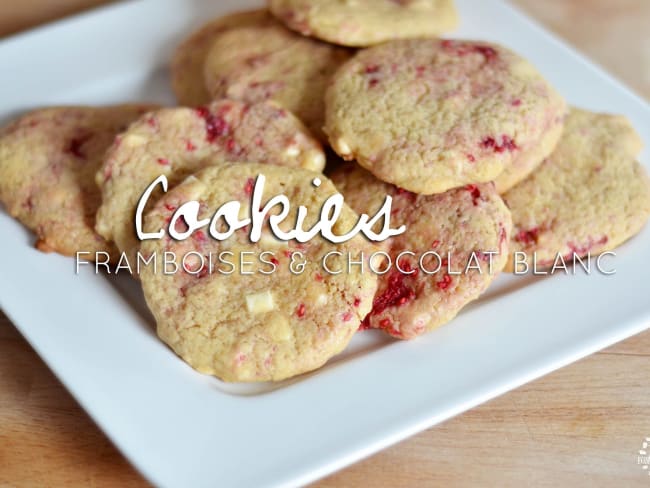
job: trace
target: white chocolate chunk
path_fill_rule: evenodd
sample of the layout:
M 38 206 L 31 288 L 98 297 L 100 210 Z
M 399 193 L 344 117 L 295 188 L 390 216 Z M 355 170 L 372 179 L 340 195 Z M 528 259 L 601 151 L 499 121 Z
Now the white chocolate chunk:
M 129 147 L 135 147 L 143 145 L 149 141 L 146 137 L 135 134 L 131 134 L 123 137 L 121 141 L 121 145 L 122 144 Z
M 290 340 L 292 336 L 291 329 L 287 320 L 281 316 L 277 315 L 272 317 L 269 321 L 268 328 L 269 333 L 273 340 L 280 341 L 286 341 Z
M 267 312 L 271 311 L 275 309 L 275 305 L 273 295 L 269 290 L 262 292 L 246 296 L 246 303 L 248 311 L 253 314 L 258 314 Z
M 351 149 L 350 147 L 344 139 L 340 138 L 333 142 L 333 146 L 338 154 L 342 156 L 350 155 L 351 153 Z
M 304 160 L 303 168 L 321 172 L 325 166 L 326 162 L 324 153 L 319 150 L 309 150 L 306 154 Z
M 183 184 L 189 184 L 194 183 L 200 181 L 193 175 L 189 175 L 183 180 Z
M 289 146 L 286 151 L 286 155 L 292 157 L 298 156 L 300 153 L 300 148 L 296 145 L 293 144 Z

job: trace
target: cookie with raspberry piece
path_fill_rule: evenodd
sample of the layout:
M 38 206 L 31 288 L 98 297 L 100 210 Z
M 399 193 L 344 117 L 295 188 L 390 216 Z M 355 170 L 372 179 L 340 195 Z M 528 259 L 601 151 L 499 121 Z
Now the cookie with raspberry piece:
M 218 100 L 206 107 L 192 108 L 165 108 L 142 117 L 117 139 L 107 153 L 104 165 L 95 177 L 102 190 L 102 203 L 97 214 L 97 231 L 107 239 L 113 240 L 121 251 L 134 258 L 139 245 L 135 232 L 134 221 L 137 204 L 144 190 L 160 175 L 166 175 L 171 187 L 193 172 L 210 165 L 242 161 L 255 161 L 268 164 L 305 168 L 321 172 L 325 165 L 325 158 L 321 145 L 294 115 L 272 102 L 264 102 L 251 105 L 240 101 Z M 157 192 L 149 200 L 155 202 Z
M 316 135 L 324 137 L 322 130 L 324 119 L 324 91 L 334 72 L 350 55 L 349 50 L 330 45 L 298 35 L 280 25 L 232 29 L 217 36 L 208 54 L 205 66 L 205 81 L 208 92 L 215 98 L 224 97 L 252 102 L 273 100 L 295 113 Z
M 230 382 L 277 381 L 316 369 L 345 348 L 370 309 L 377 284 L 376 276 L 356 268 L 337 274 L 326 273 L 321 265 L 322 259 L 331 251 L 342 253 L 328 259 L 329 270 L 345 270 L 348 256 L 358 260 L 361 253 L 370 253 L 372 245 L 359 235 L 342 244 L 334 244 L 318 235 L 305 243 L 277 240 L 266 224 L 258 243 L 251 243 L 249 228 L 239 229 L 223 240 L 216 240 L 205 230 L 196 231 L 187 240 L 181 241 L 167 237 L 143 242 L 142 253 L 158 258 L 158 272 L 148 266 L 141 275 L 145 298 L 156 320 L 158 335 L 183 359 L 200 372 L 213 375 Z M 332 183 L 321 174 L 306 170 L 248 163 L 209 167 L 189 177 L 161 199 L 146 218 L 146 227 L 151 231 L 166 227 L 175 207 L 190 200 L 200 202 L 199 219 L 210 219 L 223 204 L 234 201 L 240 203 L 243 215 L 249 215 L 252 188 L 261 173 L 266 178 L 260 207 L 266 206 L 269 199 L 281 194 L 289 196 L 291 208 L 286 218 L 287 230 L 293 229 L 300 205 L 307 209 L 303 229 L 311 228 L 319 218 L 321 207 L 327 198 L 337 193 Z M 345 204 L 335 224 L 341 235 L 353 228 L 359 217 Z M 161 273 L 164 252 L 173 253 L 180 264 L 184 256 L 192 256 L 176 274 Z M 290 267 L 292 261 L 306 263 L 301 272 L 293 273 Z M 223 219 L 215 226 L 221 232 L 226 232 L 227 226 Z M 219 258 L 223 252 L 231 253 L 225 259 L 233 264 L 225 265 Z M 318 187 L 313 182 L 316 177 L 321 181 Z
M 567 119 L 564 134 L 557 148 L 531 176 L 504 194 L 504 199 L 512 210 L 514 226 L 508 269 L 514 270 L 514 252 L 524 252 L 531 262 L 534 255 L 539 268 L 552 266 L 560 255 L 565 260 L 597 254 L 615 248 L 641 231 L 650 216 L 650 180 L 646 170 L 636 159 L 643 146 L 640 138 L 627 119 L 621 116 L 594 113 L 579 109 L 572 109 Z
M 101 194 L 95 183 L 95 174 L 102 164 L 104 155 L 117 134 L 127 129 L 130 123 L 155 106 L 134 104 L 102 107 L 59 107 L 36 110 L 22 116 L 0 130 L 0 200 L 5 204 L 7 211 L 36 233 L 38 239 L 35 246 L 42 251 L 73 255 L 78 251 L 91 253 L 90 259 L 97 252 L 115 253 L 112 245 L 95 232 L 95 214 L 101 202 Z
M 304 35 L 315 37 L 336 44 L 348 46 L 364 47 L 395 39 L 439 36 L 456 28 L 458 21 L 458 15 L 452 0 L 358 0 L 342 2 L 333 2 L 329 0 L 269 0 L 269 9 L 290 28 Z
M 390 271 L 380 276 L 378 290 L 373 302 L 373 309 L 364 321 L 364 327 L 379 329 L 399 339 L 412 339 L 452 320 L 464 306 L 481 295 L 505 265 L 512 225 L 510 213 L 492 183 L 469 186 L 430 196 L 418 195 L 383 182 L 357 165 L 350 164 L 339 167 L 332 176 L 332 180 L 355 211 L 372 215 L 382 204 L 387 194 L 393 198 L 391 226 L 406 226 L 406 232 L 385 242 L 386 250 L 392 263 Z
M 549 108 L 552 111 L 547 120 L 547 128 L 543 132 L 538 141 L 532 142 L 528 148 L 522 151 L 510 164 L 506 165 L 504 170 L 494 181 L 497 190 L 501 195 L 514 186 L 527 178 L 553 151 L 557 146 L 563 133 L 564 127 L 565 114 L 560 112 L 557 106 Z
M 499 45 L 483 42 L 427 39 L 393 41 L 361 51 L 338 70 L 326 94 L 326 131 L 333 149 L 345 159 L 356 161 L 380 179 L 420 194 L 435 194 L 466 185 L 493 181 L 507 171 L 498 185 L 501 192 L 523 178 L 550 153 L 560 134 L 566 109 L 564 101 L 531 64 L 513 52 Z
M 266 10 L 260 9 L 230 14 L 213 20 L 188 36 L 176 49 L 171 62 L 171 80 L 173 90 L 180 104 L 190 106 L 196 106 L 209 103 L 211 98 L 205 87 L 204 78 L 204 66 L 208 51 L 216 36 L 230 29 L 247 26 L 259 26 L 276 24 L 277 20 Z

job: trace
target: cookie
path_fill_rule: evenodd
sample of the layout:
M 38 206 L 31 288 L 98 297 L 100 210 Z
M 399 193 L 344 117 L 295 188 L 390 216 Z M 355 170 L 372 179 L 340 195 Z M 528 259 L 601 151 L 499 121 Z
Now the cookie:
M 101 167 L 105 153 L 117 134 L 152 107 L 143 105 L 121 105 L 108 107 L 62 107 L 37 110 L 24 115 L 0 130 L 0 200 L 5 204 L 7 211 L 36 233 L 37 237 L 36 247 L 42 251 L 74 256 L 77 251 L 94 252 L 114 252 L 112 245 L 94 231 L 96 211 L 102 199 L 94 180 L 96 171 Z
M 355 211 L 372 215 L 380 208 L 386 195 L 393 197 L 391 219 L 391 227 L 406 226 L 405 233 L 385 241 L 385 249 L 393 265 L 390 269 L 379 267 L 379 271 L 390 270 L 379 276 L 378 290 L 373 302 L 373 309 L 364 322 L 365 327 L 379 329 L 397 338 L 412 339 L 452 320 L 465 305 L 479 297 L 486 289 L 506 263 L 512 224 L 510 213 L 492 184 L 472 185 L 435 195 L 417 195 L 381 181 L 357 165 L 348 164 L 338 168 L 332 176 L 332 180 Z
M 538 267 L 551 267 L 559 256 L 571 261 L 574 255 L 581 257 L 598 254 L 615 248 L 639 232 L 650 217 L 650 180 L 645 169 L 636 160 L 643 144 L 626 117 L 593 113 L 573 108 L 567 118 L 564 134 L 556 150 L 530 177 L 504 194 L 504 199 L 512 210 L 514 225 L 511 253 L 522 252 L 530 258 L 534 257 Z M 509 260 L 509 269 L 513 269 L 513 255 Z
M 280 25 L 273 26 L 232 29 L 219 35 L 212 45 L 205 64 L 205 81 L 208 92 L 215 98 L 224 97 L 251 102 L 274 100 L 297 115 L 317 135 L 321 135 L 324 119 L 324 106 L 323 93 L 333 73 L 349 56 L 349 51 L 297 35 Z
M 420 39 L 395 41 L 361 51 L 338 70 L 326 94 L 326 132 L 335 151 L 346 160 L 355 160 L 380 179 L 420 194 L 434 194 L 465 185 L 492 181 L 507 169 L 539 149 L 548 134 L 561 124 L 565 111 L 565 102 L 531 64 L 506 48 L 484 42 Z M 524 170 L 516 170 L 517 180 L 534 165 L 527 162 Z
M 364 47 L 395 39 L 426 37 L 434 37 L 455 29 L 458 23 L 458 16 L 452 0 L 358 0 L 342 2 L 333 2 L 329 0 L 269 0 L 269 9 L 290 28 L 304 35 L 311 36 L 333 43 L 348 46 Z
M 144 190 L 160 175 L 166 175 L 171 187 L 193 172 L 210 165 L 249 160 L 276 165 L 299 167 L 320 171 L 324 168 L 325 158 L 322 148 L 295 116 L 273 103 L 267 102 L 251 105 L 233 100 L 219 100 L 206 107 L 196 108 L 166 108 L 144 116 L 119 137 L 108 151 L 105 162 L 96 179 L 102 190 L 102 203 L 97 214 L 97 231 L 107 239 L 114 241 L 119 249 L 132 258 L 139 245 L 135 232 L 134 221 L 136 206 Z
M 182 241 L 167 238 L 142 242 L 142 253 L 158 258 L 158 272 L 149 266 L 141 275 L 145 298 L 156 320 L 158 335 L 183 359 L 199 371 L 232 382 L 280 380 L 319 368 L 330 358 L 344 349 L 370 309 L 377 282 L 376 276 L 354 268 L 348 273 L 334 274 L 325 273 L 320 263 L 327 252 L 336 251 L 344 255 L 357 256 L 370 250 L 370 244 L 360 235 L 343 244 L 334 244 L 318 236 L 302 244 L 295 241 L 277 241 L 265 226 L 260 242 L 254 245 L 249 238 L 250 225 L 222 241 L 214 239 L 207 231 L 195 231 L 189 239 Z M 306 170 L 256 164 L 242 163 L 208 168 L 190 177 L 162 198 L 147 217 L 146 224 L 152 231 L 166 227 L 177 205 L 190 201 L 198 201 L 201 209 L 199 219 L 211 218 L 215 211 L 226 202 L 237 201 L 243 206 L 240 216 L 248 215 L 257 176 L 262 173 L 266 178 L 262 200 L 264 206 L 271 197 L 282 194 L 289 196 L 291 208 L 286 221 L 293 227 L 299 204 L 308 209 L 304 228 L 310 228 L 319 217 L 321 206 L 328 197 L 336 193 L 335 186 L 321 174 Z M 164 252 L 173 254 L 182 265 L 182 257 L 195 252 L 178 273 L 166 275 L 160 272 Z M 357 215 L 345 204 L 336 225 L 343 230 L 351 229 L 357 221 Z M 343 268 L 348 258 L 337 256 L 328 260 L 330 268 Z M 296 275 L 289 270 L 292 259 L 308 264 Z M 218 261 L 223 252 L 229 252 L 230 266 Z M 312 183 L 316 177 L 322 182 L 318 188 Z M 242 255 L 249 264 L 241 264 Z
M 558 113 L 554 121 L 552 121 L 542 135 L 539 141 L 531 146 L 530 149 L 521 152 L 504 170 L 494 181 L 497 191 L 502 194 L 528 177 L 546 158 L 550 156 L 558 144 L 564 129 L 564 115 Z
M 240 27 L 270 25 L 278 23 L 266 9 L 240 12 L 215 19 L 202 27 L 187 38 L 176 48 L 170 67 L 172 87 L 177 99 L 180 104 L 192 107 L 209 103 L 211 98 L 205 87 L 204 78 L 204 66 L 208 51 L 216 36 L 230 29 Z

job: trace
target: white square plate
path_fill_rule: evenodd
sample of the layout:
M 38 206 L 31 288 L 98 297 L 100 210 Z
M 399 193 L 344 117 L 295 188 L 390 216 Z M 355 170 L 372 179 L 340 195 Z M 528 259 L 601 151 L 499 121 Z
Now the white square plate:
M 650 228 L 621 248 L 614 262 L 618 274 L 609 277 L 598 274 L 544 278 L 501 276 L 490 292 L 448 325 L 415 342 L 392 342 L 370 332 L 358 335 L 348 351 L 321 371 L 278 385 L 239 386 L 225 384 L 192 371 L 156 338 L 138 286 L 130 278 L 115 279 L 94 275 L 89 268 L 75 276 L 74 260 L 34 251 L 32 235 L 1 211 L 0 300 L 2 308 L 90 415 L 145 476 L 158 485 L 167 487 L 238 486 L 285 486 L 309 482 L 550 371 L 643 330 L 650 326 L 650 304 L 645 278 L 650 275 Z M 255 1 L 145 0 L 122 3 L 0 42 L 0 64 L 3 68 L 0 114 L 1 122 L 29 108 L 53 104 L 94 104 L 141 100 L 173 103 L 165 66 L 174 47 L 185 34 L 212 16 L 260 4 Z M 531 59 L 573 104 L 596 110 L 629 115 L 646 142 L 650 140 L 650 112 L 646 103 L 503 2 L 496 0 L 458 0 L 463 23 L 458 36 L 499 41 Z

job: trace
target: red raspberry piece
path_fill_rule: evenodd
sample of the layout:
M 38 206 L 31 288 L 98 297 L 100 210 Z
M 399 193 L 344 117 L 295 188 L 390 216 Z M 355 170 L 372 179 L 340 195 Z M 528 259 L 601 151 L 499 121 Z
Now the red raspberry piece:
M 302 318 L 305 316 L 306 312 L 306 307 L 304 303 L 302 303 L 296 308 L 296 312 L 297 317 Z
M 384 291 L 376 296 L 373 302 L 373 307 L 372 314 L 377 315 L 383 312 L 390 307 L 398 306 L 402 306 L 416 298 L 416 294 L 414 290 L 404 282 L 408 275 L 403 274 L 398 271 L 393 271 L 388 280 L 388 285 Z
M 522 230 L 517 233 L 514 240 L 527 246 L 537 243 L 539 238 L 539 226 L 531 229 L 526 230 Z
M 479 53 L 483 55 L 486 59 L 488 61 L 490 61 L 494 59 L 498 56 L 497 51 L 493 48 L 489 46 L 478 46 L 478 45 L 474 47 L 474 51 Z
M 392 321 L 386 317 L 379 322 L 379 327 L 382 329 L 388 329 L 392 327 Z
M 200 107 L 195 110 L 199 116 L 205 120 L 206 132 L 206 138 L 208 142 L 212 143 L 216 141 L 219 137 L 227 135 L 230 133 L 230 127 L 224 118 L 222 114 L 228 110 L 222 109 L 218 115 L 211 114 L 207 107 Z
M 244 192 L 247 196 L 251 196 L 253 192 L 255 184 L 255 180 L 252 178 L 248 178 L 244 187 Z
M 502 135 L 502 143 L 498 144 L 495 138 L 491 137 L 486 137 L 479 145 L 485 149 L 491 149 L 497 153 L 502 153 L 506 151 L 513 151 L 519 149 L 515 141 L 507 135 Z
M 471 184 L 466 186 L 466 191 L 470 192 L 474 206 L 478 206 L 478 200 L 480 199 L 481 195 L 480 189 L 475 185 Z
M 442 280 L 437 283 L 437 287 L 441 290 L 445 290 L 449 288 L 449 287 L 452 283 L 452 278 L 447 273 L 443 278 Z

